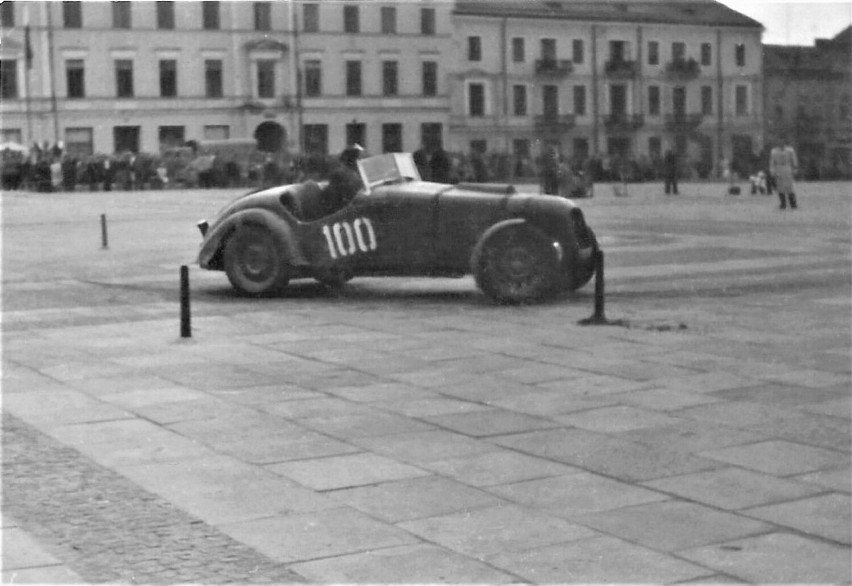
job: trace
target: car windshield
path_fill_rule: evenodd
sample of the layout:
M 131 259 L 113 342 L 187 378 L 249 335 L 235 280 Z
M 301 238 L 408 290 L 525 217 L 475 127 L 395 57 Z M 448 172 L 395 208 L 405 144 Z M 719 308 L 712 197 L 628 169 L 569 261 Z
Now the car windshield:
M 358 161 L 359 170 L 368 194 L 375 187 L 392 183 L 407 181 L 420 181 L 421 177 L 410 153 L 387 153 L 366 158 Z

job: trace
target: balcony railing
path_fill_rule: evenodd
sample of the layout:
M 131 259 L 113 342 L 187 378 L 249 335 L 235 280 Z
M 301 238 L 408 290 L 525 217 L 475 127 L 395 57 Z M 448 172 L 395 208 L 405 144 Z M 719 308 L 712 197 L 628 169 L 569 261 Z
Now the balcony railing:
M 696 78 L 700 73 L 701 69 L 699 64 L 694 58 L 688 59 L 676 59 L 668 63 L 665 68 L 666 74 L 670 79 L 685 80 L 690 80 Z
M 637 64 L 635 61 L 631 61 L 620 59 L 615 60 L 606 61 L 605 68 L 606 76 L 620 78 L 633 78 L 637 73 Z
M 644 125 L 644 117 L 640 114 L 629 114 L 624 113 L 620 114 L 611 114 L 605 117 L 604 124 L 607 130 L 614 132 L 627 132 L 636 130 Z
M 679 113 L 665 116 L 665 126 L 669 131 L 678 132 L 687 132 L 692 131 L 699 127 L 703 121 L 705 115 L 698 113 L 687 114 L 685 113 Z
M 549 114 L 535 115 L 535 127 L 538 132 L 564 132 L 574 127 L 576 122 L 574 114 L 558 114 L 553 113 Z
M 547 59 L 540 59 L 535 61 L 535 73 L 540 76 L 555 77 L 563 77 L 573 73 L 573 63 L 569 60 Z

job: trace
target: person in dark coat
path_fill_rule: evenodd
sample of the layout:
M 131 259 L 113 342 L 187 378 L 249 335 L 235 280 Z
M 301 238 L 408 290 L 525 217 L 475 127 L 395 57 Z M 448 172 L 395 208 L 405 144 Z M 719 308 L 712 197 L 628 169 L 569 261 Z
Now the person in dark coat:
M 542 190 L 544 194 L 557 195 L 559 192 L 559 172 L 560 162 L 558 152 L 554 149 L 550 149 L 544 155 L 542 161 L 541 173 L 542 177 Z
M 677 157 L 673 151 L 670 149 L 666 151 L 663 160 L 663 171 L 665 186 L 665 194 L 671 194 L 678 195 L 678 186 L 677 182 L 678 166 Z
M 340 162 L 349 169 L 358 173 L 357 161 L 361 156 L 364 150 L 362 146 L 356 143 L 353 143 L 341 152 L 339 159 Z
M 430 165 L 429 156 L 425 148 L 422 147 L 413 153 L 413 159 L 423 181 L 430 181 Z
M 72 192 L 76 190 L 77 176 L 77 161 L 75 158 L 66 155 L 62 160 L 61 164 L 62 180 L 63 190 Z
M 429 164 L 429 172 L 430 181 L 438 183 L 450 183 L 451 162 L 449 157 L 440 145 L 432 154 Z

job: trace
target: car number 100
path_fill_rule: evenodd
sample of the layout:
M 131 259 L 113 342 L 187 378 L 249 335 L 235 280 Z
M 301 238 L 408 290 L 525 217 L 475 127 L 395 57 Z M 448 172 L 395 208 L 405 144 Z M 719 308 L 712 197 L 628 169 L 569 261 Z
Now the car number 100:
M 322 230 L 327 242 L 331 258 L 335 259 L 352 255 L 359 251 L 364 253 L 376 250 L 377 246 L 375 231 L 369 218 L 357 218 L 351 225 L 348 221 L 338 222 L 331 225 L 324 225 Z

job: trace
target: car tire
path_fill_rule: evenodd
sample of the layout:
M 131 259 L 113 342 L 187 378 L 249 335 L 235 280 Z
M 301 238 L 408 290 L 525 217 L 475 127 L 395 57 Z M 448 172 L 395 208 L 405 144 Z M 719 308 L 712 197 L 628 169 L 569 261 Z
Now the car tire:
M 474 277 L 479 288 L 488 296 L 499 303 L 514 304 L 533 302 L 553 294 L 558 284 L 559 264 L 558 253 L 552 242 L 536 229 L 526 226 L 514 226 L 502 229 L 493 234 L 484 242 L 474 266 Z
M 273 235 L 267 228 L 249 225 L 241 227 L 230 237 L 225 246 L 224 255 L 224 267 L 229 280 L 234 288 L 242 294 L 259 296 L 277 293 L 289 283 L 289 277 L 281 246 Z

